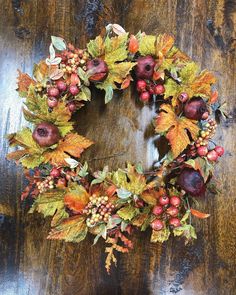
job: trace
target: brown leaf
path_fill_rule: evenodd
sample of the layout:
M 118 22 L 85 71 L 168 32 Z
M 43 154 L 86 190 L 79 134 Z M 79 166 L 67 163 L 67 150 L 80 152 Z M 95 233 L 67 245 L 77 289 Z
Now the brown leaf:
M 18 90 L 20 92 L 27 92 L 29 88 L 29 87 L 32 83 L 34 86 L 36 82 L 27 74 L 23 73 L 18 69 L 18 78 L 17 76 Z

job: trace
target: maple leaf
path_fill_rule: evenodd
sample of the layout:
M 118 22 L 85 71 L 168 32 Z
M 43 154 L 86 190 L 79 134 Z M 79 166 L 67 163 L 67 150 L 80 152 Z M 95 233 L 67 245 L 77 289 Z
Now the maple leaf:
M 43 82 L 49 75 L 49 66 L 45 63 L 44 59 L 37 64 L 34 64 L 33 73 L 33 75 L 38 82 Z M 54 71 L 52 70 L 58 68 L 58 66 L 55 66 L 51 65 L 50 68 L 50 72 Z
M 135 208 L 129 204 L 128 206 L 123 207 L 117 211 L 117 213 L 122 219 L 127 220 L 131 220 L 137 213 L 137 212 L 136 208 Z
M 110 38 L 108 37 L 106 38 L 104 43 L 105 49 L 105 55 L 104 59 L 108 66 L 109 68 L 109 65 L 119 61 L 122 61 L 126 59 L 128 54 L 127 46 L 128 34 L 129 33 L 127 33 L 114 37 Z
M 64 240 L 67 242 L 75 242 L 79 243 L 80 241 L 84 240 L 87 234 L 88 229 L 85 222 L 85 218 L 84 217 L 80 215 L 76 215 L 65 219 L 58 225 L 51 230 L 47 238 L 47 239 L 60 240 Z
M 17 146 L 22 147 L 23 149 L 12 152 L 11 152 L 7 155 L 7 159 L 9 160 L 13 160 L 21 162 L 24 167 L 29 168 L 34 168 L 40 165 L 44 160 L 43 156 L 42 155 L 45 150 L 37 145 L 37 144 L 33 139 L 32 135 L 32 131 L 28 128 L 25 128 L 20 131 L 16 133 L 12 134 L 10 134 L 7 136 L 10 146 L 14 147 Z
M 155 46 L 155 50 L 156 56 L 162 57 L 166 55 L 172 47 L 174 43 L 174 39 L 173 36 L 166 34 L 161 34 L 157 36 Z
M 79 158 L 82 152 L 91 145 L 94 143 L 84 137 L 74 133 L 69 133 L 61 140 L 59 142 L 56 148 L 52 150 L 47 150 L 43 155 L 45 159 L 45 162 L 49 162 L 53 165 L 59 166 L 60 165 L 68 166 L 68 163 L 64 160 L 70 156 L 74 157 Z
M 196 140 L 199 130 L 199 128 L 196 121 L 188 119 L 184 117 L 178 117 L 170 105 L 163 104 L 161 107 L 161 111 L 156 120 L 156 126 L 155 131 L 162 134 L 166 132 L 166 137 L 170 143 L 173 156 L 175 158 L 186 148 L 189 143 L 190 145 L 190 139 L 188 134 L 186 130 L 188 130 L 193 140 Z
M 140 197 L 148 204 L 152 205 L 156 205 L 158 199 L 160 195 L 158 191 L 154 190 L 145 190 L 141 195 Z
M 147 55 L 155 55 L 156 51 L 155 43 L 156 41 L 156 36 L 152 35 L 142 35 L 144 36 L 140 36 L 139 45 L 139 50 L 140 54 L 144 56 Z
M 102 57 L 100 56 L 104 55 L 105 47 L 103 39 L 101 35 L 99 35 L 93 40 L 89 40 L 91 41 L 87 44 L 87 48 L 90 55 L 95 58 L 98 57 Z
M 27 74 L 23 73 L 19 70 L 18 71 L 18 75 L 17 79 L 18 89 L 17 89 L 21 94 L 21 96 L 23 96 L 27 95 L 28 90 L 30 85 L 35 85 L 36 82 Z
M 82 213 L 83 210 L 89 201 L 89 198 L 90 196 L 84 187 L 75 183 L 71 183 L 64 197 L 64 204 L 71 210 L 75 213 Z
M 63 198 L 65 193 L 64 190 L 52 190 L 39 195 L 34 202 L 29 212 L 30 213 L 32 213 L 36 211 L 44 215 L 44 217 L 51 216 L 52 216 L 58 211 L 60 211 L 64 209 L 64 203 Z
M 119 188 L 125 189 L 126 190 L 133 194 L 134 194 L 138 195 L 142 193 L 146 187 L 146 180 L 145 176 L 136 172 L 135 167 L 129 164 L 126 166 L 128 166 L 126 171 L 119 169 L 116 171 L 112 173 L 111 178 L 113 183 Z
M 172 79 L 168 79 L 165 83 L 165 94 L 164 98 L 166 99 L 172 96 L 172 105 L 175 106 L 178 104 L 178 96 L 183 92 L 187 93 L 190 98 L 194 96 L 200 96 L 206 99 L 210 99 L 212 91 L 210 86 L 216 82 L 214 75 L 209 71 L 205 70 L 199 73 L 199 66 L 194 62 L 187 62 L 183 68 L 179 70 L 178 75 L 179 73 L 178 79 L 180 82 L 178 83 Z

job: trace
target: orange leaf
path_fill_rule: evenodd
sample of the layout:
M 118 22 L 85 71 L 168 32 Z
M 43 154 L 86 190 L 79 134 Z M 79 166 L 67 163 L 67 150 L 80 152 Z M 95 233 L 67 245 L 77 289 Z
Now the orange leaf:
M 161 111 L 156 120 L 156 126 L 155 131 L 158 133 L 163 133 L 167 132 L 165 137 L 169 140 L 174 158 L 175 158 L 186 148 L 189 143 L 190 145 L 190 139 L 186 129 L 188 130 L 194 140 L 196 141 L 199 130 L 198 126 L 196 121 L 188 119 L 184 117 L 178 117 L 175 113 L 170 105 L 163 104 L 161 107 Z
M 132 34 L 129 41 L 128 50 L 129 52 L 133 54 L 134 54 L 138 51 L 139 45 L 137 38 L 133 35 Z
M 77 185 L 72 187 L 71 187 L 64 197 L 64 202 L 67 207 L 75 213 L 79 213 L 81 214 L 83 210 L 89 201 L 89 195 L 85 188 L 83 186 Z
M 214 104 L 218 99 L 218 91 L 216 90 L 217 91 L 213 91 L 211 94 L 211 96 L 208 102 L 211 104 Z
M 32 83 L 34 86 L 36 82 L 27 74 L 23 73 L 19 70 L 18 71 L 18 78 L 17 76 L 18 90 L 20 92 L 27 92 L 29 87 Z
M 115 193 L 117 188 L 115 185 L 110 185 L 106 190 L 106 194 L 108 197 L 112 197 Z
M 125 89 L 128 88 L 132 79 L 130 75 L 128 75 L 124 80 L 121 85 L 121 89 Z
M 190 85 L 191 91 L 192 89 L 193 94 L 200 94 L 210 98 L 211 95 L 211 84 L 214 84 L 216 81 L 216 79 L 214 75 L 206 70 L 204 70 L 198 75 Z
M 174 43 L 174 39 L 173 36 L 166 34 L 160 34 L 162 35 L 158 35 L 156 41 L 156 55 L 158 56 L 160 55 L 162 57 L 166 55 L 167 53 L 172 47 Z
M 72 156 L 78 158 L 79 158 L 82 152 L 87 148 L 93 144 L 93 142 L 80 135 L 72 133 L 66 135 L 64 139 L 60 140 L 57 147 L 53 150 L 47 151 L 43 154 L 46 163 L 49 162 L 53 165 L 59 166 L 60 165 L 68 166 L 68 164 L 65 160 L 65 158 L 69 158 L 67 157 Z
M 204 219 L 209 217 L 210 215 L 211 214 L 204 213 L 197 210 L 191 208 L 190 210 L 192 215 L 193 215 L 201 219 Z

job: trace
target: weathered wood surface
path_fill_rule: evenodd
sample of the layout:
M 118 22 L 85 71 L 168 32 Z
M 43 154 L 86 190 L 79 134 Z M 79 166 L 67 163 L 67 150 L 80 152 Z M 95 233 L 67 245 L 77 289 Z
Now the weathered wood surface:
M 235 119 L 236 87 L 236 0 L 230 0 L 167 0 L 119 0 L 84 0 L 78 1 L 74 0 L 0 0 L 0 127 L 0 200 L 5 206 L 3 211 L 11 216 L 2 215 L 0 222 L 0 294 L 5 295 L 15 294 L 26 295 L 50 294 L 55 295 L 151 294 L 224 295 L 236 295 L 236 257 L 235 253 L 236 237 L 235 151 L 236 125 Z M 217 76 L 221 100 L 229 103 L 228 109 L 232 118 L 222 124 L 218 129 L 217 138 L 227 151 L 217 168 L 216 175 L 222 192 L 218 196 L 210 195 L 201 204 L 201 210 L 211 213 L 211 219 L 202 222 L 196 221 L 199 239 L 192 245 L 185 247 L 182 240 L 171 240 L 162 246 L 149 244 L 149 233 L 135 235 L 135 249 L 129 254 L 119 256 L 117 269 L 112 269 L 112 275 L 108 277 L 104 269 L 104 245 L 102 241 L 95 247 L 91 246 L 91 240 L 87 240 L 78 245 L 46 240 L 49 223 L 39 216 L 27 215 L 19 200 L 23 182 L 21 169 L 5 160 L 8 147 L 4 137 L 6 133 L 15 131 L 25 124 L 21 112 L 21 101 L 15 93 L 17 69 L 31 73 L 33 64 L 46 56 L 51 35 L 58 35 L 83 47 L 88 39 L 99 33 L 102 27 L 109 23 L 120 23 L 127 31 L 136 32 L 141 29 L 149 33 L 167 32 L 175 34 L 177 45 L 203 66 L 212 69 Z M 132 89 L 119 95 L 105 108 L 101 93 L 94 92 L 95 99 L 82 111 L 78 119 L 78 130 L 98 143 L 85 155 L 87 159 L 99 158 L 117 154 L 123 154 L 109 159 L 90 161 L 93 167 L 98 168 L 106 163 L 113 168 L 124 165 L 126 160 L 143 162 L 146 167 L 150 166 L 157 155 L 154 145 L 150 138 L 149 123 L 154 114 L 153 110 L 146 107 L 142 110 L 136 102 Z

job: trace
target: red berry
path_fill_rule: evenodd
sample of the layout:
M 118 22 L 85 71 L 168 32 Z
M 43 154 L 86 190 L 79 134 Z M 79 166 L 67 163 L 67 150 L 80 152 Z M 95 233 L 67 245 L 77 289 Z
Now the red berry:
M 55 178 L 59 177 L 61 174 L 61 173 L 60 169 L 54 167 L 51 171 L 50 173 L 50 177 L 51 176 Z
M 71 113 L 72 111 L 72 113 L 76 111 L 77 109 L 76 103 L 74 101 L 70 101 L 67 105 L 67 106 L 70 111 Z
M 201 118 L 203 120 L 204 120 L 208 119 L 209 115 L 209 112 L 204 112 Z
M 179 227 L 181 224 L 179 219 L 175 217 L 174 217 L 169 220 L 169 224 L 174 227 Z
M 138 80 L 137 83 L 136 88 L 138 92 L 142 92 L 146 90 L 147 83 L 143 80 Z
M 163 210 L 163 207 L 159 205 L 155 205 L 157 206 L 154 206 L 152 212 L 154 215 L 158 215 L 162 214 Z
M 167 213 L 168 214 L 173 217 L 176 217 L 178 215 L 179 209 L 174 206 L 169 207 L 166 211 Z
M 167 196 L 161 196 L 159 199 L 159 204 L 163 206 L 169 204 L 169 197 Z
M 57 88 L 60 90 L 58 91 L 64 92 L 62 91 L 66 91 L 67 87 L 66 83 L 62 81 L 58 81 L 57 84 Z
M 76 85 L 71 85 L 69 88 L 70 93 L 75 96 L 78 94 L 80 90 L 79 89 Z
M 48 97 L 47 100 L 48 107 L 53 108 L 57 106 L 58 105 L 58 101 L 57 98 L 53 97 Z
M 218 153 L 214 150 L 210 150 L 212 151 L 208 152 L 207 157 L 208 160 L 211 161 L 217 161 L 218 157 L 219 157 Z
M 185 103 L 189 98 L 188 94 L 186 92 L 182 92 L 179 96 L 178 99 L 183 103 Z
M 150 93 L 147 91 L 143 92 L 139 95 L 141 96 L 139 97 L 142 102 L 148 102 L 150 98 Z
M 208 150 L 207 146 L 201 146 L 199 147 L 198 147 L 197 151 L 198 155 L 202 157 L 207 155 L 208 154 Z
M 179 197 L 175 196 L 174 196 L 170 198 L 170 204 L 177 207 L 180 205 L 181 201 Z
M 49 96 L 54 97 L 58 97 L 59 95 L 59 90 L 55 87 L 51 87 L 49 88 L 48 88 L 47 92 Z
M 164 93 L 165 91 L 165 90 L 164 86 L 160 84 L 161 85 L 155 85 L 154 89 L 154 93 L 157 95 L 160 95 Z
M 152 229 L 157 231 L 162 229 L 164 226 L 163 222 L 161 220 L 157 219 L 155 219 L 155 220 L 151 222 L 151 225 Z
M 219 157 L 220 156 L 221 157 L 224 153 L 224 148 L 221 146 L 216 146 L 214 150 L 215 150 Z

